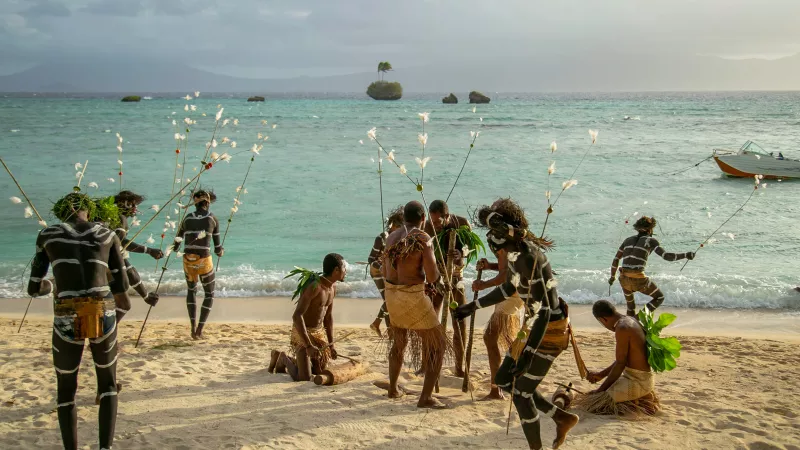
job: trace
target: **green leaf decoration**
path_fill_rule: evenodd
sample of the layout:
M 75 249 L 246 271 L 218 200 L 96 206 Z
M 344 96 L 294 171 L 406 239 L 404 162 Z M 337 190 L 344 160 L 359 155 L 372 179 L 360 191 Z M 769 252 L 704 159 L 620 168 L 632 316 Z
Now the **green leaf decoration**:
M 105 198 L 99 198 L 93 199 L 96 206 L 94 214 L 90 219 L 92 221 L 105 223 L 111 230 L 121 227 L 120 211 L 114 200 L 113 195 Z
M 661 337 L 660 334 L 662 330 L 673 322 L 677 317 L 673 314 L 665 313 L 660 315 L 655 321 L 651 312 L 647 308 L 643 308 L 638 312 L 637 317 L 644 331 L 646 340 L 648 357 L 648 363 L 656 373 L 673 370 L 677 365 L 676 359 L 680 357 L 680 352 L 682 347 L 679 341 L 674 337 Z
M 286 279 L 297 276 L 300 277 L 296 288 L 291 298 L 292 302 L 298 297 L 309 287 L 315 287 L 323 273 L 319 272 L 316 272 L 296 266 L 295 267 L 284 279 Z
M 665 313 L 660 315 L 657 321 L 653 324 L 653 328 L 657 329 L 659 333 L 663 328 L 664 328 L 671 324 L 676 318 L 675 314 Z
M 479 251 L 486 255 L 486 248 L 479 235 L 475 234 L 466 224 L 456 228 L 456 235 L 457 243 L 464 247 L 468 248 L 471 250 L 464 260 L 467 265 L 477 261 Z M 436 250 L 436 258 L 440 261 L 444 261 L 442 255 L 446 254 L 447 249 L 444 246 L 447 234 L 451 229 L 447 229 L 440 231 L 437 235 L 437 241 L 440 247 Z

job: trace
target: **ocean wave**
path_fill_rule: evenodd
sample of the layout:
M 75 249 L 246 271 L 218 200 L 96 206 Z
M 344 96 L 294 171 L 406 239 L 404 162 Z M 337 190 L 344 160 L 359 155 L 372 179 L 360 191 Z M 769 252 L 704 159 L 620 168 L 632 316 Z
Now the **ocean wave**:
M 666 295 L 665 305 L 675 307 L 706 308 L 777 309 L 800 310 L 800 294 L 793 290 L 794 286 L 778 278 L 764 277 L 760 278 L 719 274 L 688 275 L 669 273 L 655 273 L 650 276 Z M 229 297 L 290 296 L 296 286 L 296 279 L 283 279 L 288 271 L 258 269 L 248 264 L 229 269 L 222 268 L 217 275 L 216 297 Z M 559 294 L 568 302 L 576 304 L 590 304 L 601 298 L 608 298 L 607 271 L 591 270 L 559 270 Z M 351 266 L 346 281 L 338 285 L 338 296 L 353 298 L 378 298 L 378 292 L 371 279 L 365 276 L 364 266 Z M 160 295 L 186 295 L 186 287 L 181 269 L 167 270 L 159 290 Z M 24 298 L 26 294 L 19 275 L 0 279 L 0 298 Z M 151 288 L 157 283 L 159 274 L 147 269 L 141 272 L 145 285 Z M 617 304 L 624 304 L 624 298 L 618 284 L 611 289 L 611 297 Z M 465 273 L 466 286 L 470 285 L 476 275 L 470 267 Z M 650 298 L 637 294 L 637 304 L 642 305 Z

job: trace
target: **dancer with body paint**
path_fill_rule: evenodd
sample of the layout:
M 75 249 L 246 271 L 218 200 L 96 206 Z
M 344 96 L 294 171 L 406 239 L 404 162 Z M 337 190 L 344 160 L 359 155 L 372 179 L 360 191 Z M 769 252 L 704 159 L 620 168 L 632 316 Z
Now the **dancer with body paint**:
M 507 251 L 508 270 L 506 279 L 502 284 L 478 300 L 458 307 L 454 315 L 460 318 L 466 318 L 478 309 L 513 299 L 516 294 L 525 302 L 528 312 L 534 316 L 525 344 L 518 356 L 512 351 L 507 354 L 499 368 L 494 381 L 501 389 L 512 393 L 513 401 L 519 415 L 522 428 L 531 449 L 542 449 L 538 409 L 556 422 L 556 438 L 553 444 L 554 449 L 563 444 L 568 431 L 578 423 L 578 417 L 559 408 L 543 397 L 537 389 L 555 359 L 569 344 L 567 305 L 558 296 L 550 264 L 544 253 L 553 246 L 552 242 L 534 235 L 528 229 L 528 223 L 521 208 L 510 199 L 500 199 L 490 206 L 479 209 L 478 218 L 481 226 L 489 228 L 488 239 L 490 246 Z
M 182 242 L 184 246 L 183 266 L 187 285 L 187 305 L 191 326 L 191 335 L 193 339 L 203 339 L 203 330 L 213 305 L 213 301 L 215 285 L 215 272 L 211 254 L 211 243 L 213 239 L 214 253 L 219 257 L 223 256 L 224 250 L 220 243 L 219 226 L 218 220 L 210 210 L 210 206 L 216 199 L 215 193 L 204 190 L 198 190 L 193 193 L 193 202 L 196 209 L 185 216 L 176 234 L 173 250 L 178 251 Z M 196 323 L 196 297 L 198 280 L 202 285 L 204 297 L 201 309 L 199 323 Z
M 376 237 L 371 251 L 368 258 L 370 275 L 384 301 L 375 320 L 370 324 L 370 328 L 377 333 L 379 337 L 383 337 L 380 327 L 381 320 L 385 321 L 387 327 L 391 326 L 388 312 L 386 308 L 384 290 L 385 283 L 381 271 L 382 256 L 386 245 L 386 238 L 393 232 L 403 226 L 403 206 L 399 206 L 391 211 L 387 219 L 386 231 Z
M 425 222 L 424 231 L 431 236 L 439 235 L 439 244 L 442 249 L 447 249 L 449 242 L 449 234 L 442 232 L 463 227 L 471 228 L 469 222 L 466 218 L 449 213 L 448 204 L 442 200 L 434 200 L 429 207 L 430 220 Z M 452 289 L 452 300 L 459 305 L 465 304 L 466 300 L 463 282 L 463 276 L 465 265 L 465 256 L 463 252 L 463 242 L 457 241 L 453 256 L 454 266 L 451 283 Z M 467 333 L 465 320 L 459 320 L 452 316 L 453 336 L 453 345 L 455 356 L 454 376 L 463 378 L 464 374 L 462 366 Z M 443 293 L 435 293 L 432 298 L 438 313 L 444 297 Z M 446 257 L 437 261 L 440 273 L 445 273 Z
M 128 190 L 122 190 L 114 198 L 114 202 L 119 209 L 119 215 L 120 225 L 114 231 L 126 251 L 133 253 L 142 253 L 147 254 L 157 260 L 163 258 L 163 253 L 160 249 L 152 248 L 134 242 L 127 239 L 127 234 L 129 229 L 128 218 L 136 215 L 138 205 L 144 201 L 144 197 Z M 151 295 L 145 287 L 137 270 L 130 262 L 123 251 L 124 262 L 126 274 L 131 288 L 135 290 L 145 301 L 149 306 L 155 306 L 158 300 L 156 294 Z M 119 307 L 118 306 L 117 313 L 120 319 L 129 311 L 130 305 L 127 310 Z
M 451 350 L 451 345 L 437 314 L 432 301 L 426 294 L 426 283 L 438 285 L 443 290 L 441 277 L 434 254 L 432 238 L 420 229 L 425 221 L 425 208 L 420 202 L 412 201 L 404 206 L 404 225 L 387 237 L 387 246 L 383 255 L 382 272 L 385 279 L 385 300 L 391 320 L 391 326 L 388 331 L 389 345 L 389 398 L 401 398 L 405 393 L 397 386 L 406 348 L 410 346 L 412 365 L 418 368 L 423 366 L 425 372 L 423 387 L 417 406 L 423 408 L 446 408 L 444 404 L 431 395 L 439 377 L 444 357 Z
M 289 275 L 303 274 L 295 294 L 300 296 L 292 317 L 293 323 L 290 339 L 290 345 L 294 358 L 276 350 L 272 352 L 270 365 L 268 371 L 281 373 L 287 371 L 294 381 L 310 381 L 312 375 L 317 375 L 326 369 L 329 359 L 337 359 L 338 355 L 334 347 L 333 302 L 336 295 L 336 283 L 344 281 L 347 273 L 346 262 L 342 256 L 332 252 L 323 259 L 323 273 L 318 273 L 298 268 Z
M 512 297 L 499 303 L 495 304 L 493 313 L 485 329 L 483 338 L 487 349 L 487 354 L 490 370 L 490 393 L 482 400 L 501 400 L 505 398 L 502 391 L 494 381 L 501 363 L 503 355 L 512 345 L 520 329 L 520 312 L 524 309 L 523 302 L 516 292 Z M 478 261 L 477 269 L 498 271 L 498 275 L 492 279 L 483 281 L 477 280 L 472 283 L 472 290 L 476 292 L 501 285 L 508 279 L 508 253 L 505 249 L 492 244 L 490 239 L 489 247 L 497 258 L 497 263 L 491 263 L 485 258 Z
M 38 235 L 28 288 L 30 296 L 54 295 L 54 319 L 52 341 L 53 358 L 57 379 L 57 413 L 64 448 L 77 450 L 77 409 L 74 398 L 78 385 L 78 373 L 86 339 L 88 339 L 96 371 L 99 402 L 99 443 L 101 449 L 111 449 L 117 412 L 116 364 L 117 360 L 117 324 L 121 317 L 116 314 L 117 306 L 131 304 L 127 294 L 128 282 L 119 239 L 111 230 L 101 224 L 90 222 L 88 217 L 93 217 L 97 206 L 87 195 L 72 192 L 55 203 L 53 211 L 62 223 L 45 228 Z M 44 278 L 52 265 L 56 288 Z M 113 294 L 113 299 L 105 298 L 108 293 Z
M 691 252 L 683 253 L 672 253 L 666 252 L 652 235 L 657 223 L 655 218 L 643 216 L 633 225 L 638 234 L 625 239 L 620 246 L 611 266 L 611 275 L 608 281 L 609 285 L 613 285 L 620 262 L 622 259 L 620 282 L 627 305 L 627 315 L 636 316 L 636 307 L 633 293 L 638 292 L 649 296 L 653 299 L 647 304 L 648 310 L 652 312 L 664 302 L 664 296 L 660 289 L 644 274 L 649 255 L 653 252 L 667 261 L 676 261 L 684 259 L 694 260 L 695 253 Z

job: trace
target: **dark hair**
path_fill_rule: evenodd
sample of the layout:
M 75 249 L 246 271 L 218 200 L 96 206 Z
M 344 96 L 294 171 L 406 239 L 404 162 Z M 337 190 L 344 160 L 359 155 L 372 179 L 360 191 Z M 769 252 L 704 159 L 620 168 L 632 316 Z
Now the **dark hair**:
M 429 207 L 429 212 L 432 214 L 436 213 L 437 214 L 448 214 L 449 210 L 448 206 L 446 202 L 442 200 L 434 200 Z
M 402 226 L 404 222 L 404 208 L 401 204 L 389 212 L 387 219 L 386 228 L 387 230 L 391 228 L 393 224 L 397 226 Z
M 200 189 L 193 192 L 192 197 L 194 199 L 204 197 L 208 200 L 201 201 L 199 202 L 195 202 L 196 205 L 201 205 L 206 202 L 207 207 L 210 203 L 214 203 L 217 198 L 213 191 L 204 189 Z
M 480 226 L 487 228 L 492 226 L 487 222 L 490 214 L 494 212 L 502 216 L 502 221 L 516 228 L 527 229 L 529 225 L 523 209 L 515 202 L 509 198 L 503 198 L 498 200 L 491 206 L 484 206 L 479 209 L 477 213 L 478 222 Z
M 592 312 L 595 318 L 605 318 L 614 316 L 617 312 L 615 307 L 610 301 L 606 300 L 598 300 L 593 304 L 592 308 Z
M 331 253 L 326 255 L 323 261 L 323 275 L 328 276 L 332 274 L 334 270 L 338 267 L 343 267 L 344 263 L 344 258 L 339 254 L 335 253 Z
M 424 206 L 420 202 L 416 201 L 412 201 L 407 203 L 404 207 L 403 212 L 403 218 L 405 222 L 412 223 L 418 223 L 424 218 L 425 214 Z
M 123 190 L 114 196 L 114 202 L 118 204 L 124 202 L 132 202 L 136 205 L 141 204 L 146 198 L 129 190 Z
M 656 219 L 647 216 L 643 216 L 634 223 L 634 229 L 638 231 L 648 231 L 652 230 L 656 227 L 657 223 Z

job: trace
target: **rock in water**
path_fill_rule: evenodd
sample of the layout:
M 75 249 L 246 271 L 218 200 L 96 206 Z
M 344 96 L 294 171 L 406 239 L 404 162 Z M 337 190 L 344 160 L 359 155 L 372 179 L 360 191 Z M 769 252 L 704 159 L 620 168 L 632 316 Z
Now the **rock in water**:
M 264 102 L 265 100 L 266 99 L 262 96 L 252 96 L 247 99 L 248 102 Z
M 368 96 L 376 100 L 399 100 L 402 96 L 402 87 L 399 82 L 377 81 L 370 84 L 366 92 Z
M 451 93 L 447 96 L 442 98 L 442 103 L 447 104 L 457 104 L 458 100 L 456 96 L 452 93 Z
M 122 102 L 138 102 L 142 99 L 141 98 L 140 96 L 130 95 L 132 96 L 126 96 L 121 99 Z
M 469 103 L 474 104 L 486 104 L 490 102 L 490 98 L 481 93 L 477 91 L 472 91 L 469 95 Z

